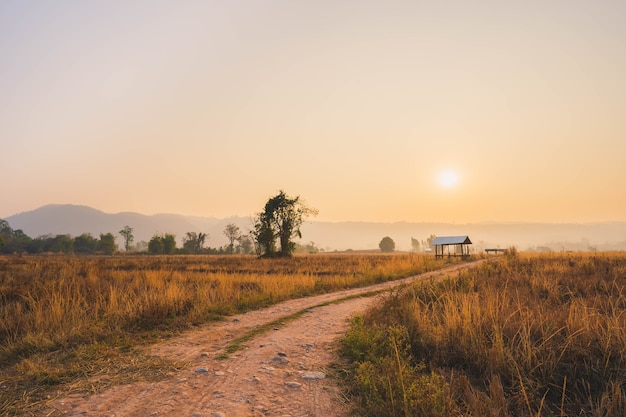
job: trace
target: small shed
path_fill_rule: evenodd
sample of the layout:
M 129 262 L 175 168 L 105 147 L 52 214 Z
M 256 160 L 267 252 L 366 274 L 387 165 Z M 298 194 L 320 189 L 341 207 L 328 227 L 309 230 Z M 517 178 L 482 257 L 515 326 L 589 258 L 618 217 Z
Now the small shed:
M 454 256 L 469 256 L 470 252 L 469 247 L 472 243 L 468 236 L 447 236 L 443 237 L 436 237 L 431 244 L 435 247 L 435 258 L 443 257 L 447 253 L 447 257 Z M 450 247 L 452 247 L 452 252 L 450 248 Z

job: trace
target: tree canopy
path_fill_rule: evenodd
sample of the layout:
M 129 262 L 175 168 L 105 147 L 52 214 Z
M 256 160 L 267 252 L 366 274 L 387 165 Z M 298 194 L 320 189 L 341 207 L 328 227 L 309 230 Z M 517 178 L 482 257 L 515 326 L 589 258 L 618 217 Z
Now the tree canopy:
M 123 227 L 123 229 L 119 231 L 119 234 L 123 236 L 125 244 L 124 245 L 126 251 L 130 251 L 132 248 L 132 244 L 134 240 L 133 229 L 133 228 L 127 225 Z
M 188 252 L 196 254 L 201 253 L 204 247 L 204 243 L 208 236 L 208 234 L 200 232 L 201 233 L 191 232 L 187 232 L 185 237 L 183 239 L 183 249 Z
M 229 253 L 234 253 L 234 242 L 238 240 L 241 236 L 241 233 L 239 227 L 232 223 L 230 223 L 226 225 L 226 226 L 223 233 L 228 238 L 229 242 L 229 244 L 228 249 Z
M 79 236 L 75 237 L 73 243 L 73 251 L 76 253 L 82 253 L 84 254 L 97 252 L 98 248 L 99 241 L 90 234 L 88 233 L 84 233 Z
M 108 255 L 110 255 L 117 251 L 117 246 L 115 242 L 115 238 L 112 233 L 108 233 L 104 234 L 100 234 L 99 250 Z
M 412 237 L 411 238 L 411 247 L 413 252 L 420 252 L 421 247 L 420 242 L 419 240 Z
M 167 233 L 163 235 L 157 235 L 153 236 L 148 245 L 148 249 L 151 254 L 174 254 L 176 251 L 176 243 L 175 236 Z
M 300 227 L 308 217 L 317 215 L 318 211 L 309 207 L 301 201 L 299 196 L 292 198 L 287 196 L 282 189 L 276 196 L 270 198 L 267 202 L 263 211 L 259 213 L 254 225 L 255 229 L 253 232 L 260 255 L 269 257 L 274 256 L 291 256 L 295 248 L 295 243 L 291 240 L 296 237 L 302 238 Z M 276 243 L 278 239 L 280 250 L 276 252 Z
M 387 236 L 383 238 L 382 239 L 379 244 L 379 247 L 382 252 L 393 252 L 395 249 L 395 243 L 392 238 L 391 238 Z

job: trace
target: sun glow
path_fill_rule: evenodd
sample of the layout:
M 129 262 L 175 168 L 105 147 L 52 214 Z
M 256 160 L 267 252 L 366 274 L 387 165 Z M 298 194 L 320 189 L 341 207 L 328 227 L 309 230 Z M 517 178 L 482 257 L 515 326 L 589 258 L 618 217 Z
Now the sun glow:
M 457 173 L 453 171 L 449 170 L 448 170 L 441 172 L 439 176 L 439 182 L 442 187 L 447 188 L 451 188 L 457 185 L 459 179 Z

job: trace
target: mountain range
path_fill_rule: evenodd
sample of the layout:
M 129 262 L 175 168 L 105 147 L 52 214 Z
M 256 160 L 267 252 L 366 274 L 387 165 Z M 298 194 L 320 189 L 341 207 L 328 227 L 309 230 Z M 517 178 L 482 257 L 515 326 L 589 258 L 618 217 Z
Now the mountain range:
M 474 244 L 474 250 L 480 251 L 486 248 L 503 248 L 514 246 L 521 250 L 533 249 L 558 251 L 565 250 L 626 250 L 626 222 L 576 223 L 482 223 L 455 224 L 447 223 L 420 223 L 398 222 L 389 223 L 361 222 L 330 222 L 308 221 L 302 227 L 302 243 L 314 242 L 317 247 L 328 251 L 352 249 L 356 250 L 377 249 L 381 239 L 387 235 L 393 239 L 398 250 L 411 250 L 411 237 L 423 242 L 429 235 L 446 236 L 468 235 Z M 199 232 L 208 233 L 207 246 L 218 247 L 228 243 L 223 231 L 228 223 L 236 224 L 244 234 L 252 229 L 253 219 L 244 217 L 217 218 L 166 214 L 145 215 L 131 212 L 106 213 L 90 207 L 66 204 L 53 204 L 4 218 L 13 229 L 20 229 L 31 237 L 46 235 L 68 234 L 72 236 L 89 233 L 96 237 L 101 233 L 114 233 L 121 247 L 122 239 L 118 232 L 127 225 L 133 228 L 135 242 L 148 241 L 156 234 L 173 233 L 180 243 L 187 232 Z

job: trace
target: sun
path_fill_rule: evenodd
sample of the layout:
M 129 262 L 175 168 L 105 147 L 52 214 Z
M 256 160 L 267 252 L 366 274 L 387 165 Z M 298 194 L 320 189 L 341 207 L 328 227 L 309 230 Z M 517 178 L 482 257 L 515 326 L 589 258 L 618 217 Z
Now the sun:
M 452 188 L 457 185 L 459 179 L 457 174 L 455 171 L 449 170 L 445 170 L 447 171 L 442 171 L 439 176 L 439 182 L 442 187 L 447 188 Z

